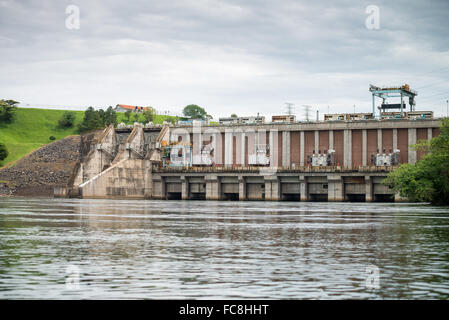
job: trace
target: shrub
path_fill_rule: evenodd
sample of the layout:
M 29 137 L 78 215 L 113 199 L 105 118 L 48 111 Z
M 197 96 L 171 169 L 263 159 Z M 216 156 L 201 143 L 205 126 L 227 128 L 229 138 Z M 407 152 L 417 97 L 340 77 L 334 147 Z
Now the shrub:
M 0 123 L 2 122 L 9 123 L 13 121 L 16 115 L 17 107 L 18 102 L 17 102 L 13 100 L 0 100 Z
M 68 128 L 73 127 L 76 117 L 74 112 L 65 111 L 62 115 L 60 120 L 58 122 L 59 127 L 64 128 Z
M 9 154 L 9 153 L 7 149 L 6 145 L 0 142 L 0 161 L 4 160 Z

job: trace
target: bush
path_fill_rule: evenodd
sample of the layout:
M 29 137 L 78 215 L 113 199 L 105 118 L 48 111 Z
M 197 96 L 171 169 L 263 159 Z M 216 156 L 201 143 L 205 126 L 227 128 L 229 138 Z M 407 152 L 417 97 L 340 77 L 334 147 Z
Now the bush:
M 151 122 L 153 122 L 155 117 L 155 109 L 151 107 L 147 107 L 147 110 L 143 113 L 146 123 Z
M 9 154 L 9 153 L 7 149 L 6 145 L 0 142 L 0 161 L 4 160 Z
M 62 128 L 68 128 L 73 127 L 76 117 L 76 116 L 74 112 L 65 111 L 58 122 L 59 127 Z
M 13 121 L 15 117 L 17 109 L 16 103 L 17 104 L 19 103 L 13 100 L 0 100 L 0 123 L 2 122 L 9 123 Z
M 429 141 L 423 141 L 414 147 L 419 150 L 428 150 L 429 153 L 415 164 L 403 164 L 396 170 L 388 174 L 387 178 L 383 182 L 392 188 L 395 192 L 399 192 L 401 196 L 406 197 L 411 201 L 418 201 L 416 202 L 428 201 L 436 205 L 449 205 L 449 118 L 441 120 L 440 134 Z

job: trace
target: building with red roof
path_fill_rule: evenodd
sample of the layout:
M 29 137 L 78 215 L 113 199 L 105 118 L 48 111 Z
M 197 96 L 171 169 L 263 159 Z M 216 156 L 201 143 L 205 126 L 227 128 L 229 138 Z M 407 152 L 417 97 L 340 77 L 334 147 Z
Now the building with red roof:
M 146 107 L 138 106 L 134 106 L 121 104 L 117 104 L 115 108 L 115 111 L 118 112 L 123 112 L 130 111 L 134 113 L 142 113 L 148 110 L 148 108 Z

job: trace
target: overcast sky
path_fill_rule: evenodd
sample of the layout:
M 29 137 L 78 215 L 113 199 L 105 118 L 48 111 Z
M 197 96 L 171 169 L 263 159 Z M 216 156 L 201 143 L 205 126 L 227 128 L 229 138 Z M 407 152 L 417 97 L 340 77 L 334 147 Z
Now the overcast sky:
M 83 109 L 87 106 L 102 107 L 119 104 L 150 105 L 161 111 L 166 110 L 179 114 L 185 105 L 194 103 L 203 107 L 216 118 L 234 113 L 241 115 L 253 115 L 257 113 L 268 116 L 285 112 L 285 102 L 295 103 L 297 118 L 303 117 L 301 106 L 306 104 L 322 113 L 346 111 L 371 112 L 369 85 L 401 85 L 407 83 L 418 91 L 417 109 L 432 110 L 441 115 L 446 114 L 446 101 L 449 97 L 449 1 L 376 1 L 227 1 L 205 0 L 179 1 L 126 1 L 120 0 L 98 1 L 0 0 L 0 98 L 17 100 L 24 104 Z M 80 11 L 80 29 L 66 28 L 67 5 L 76 5 Z M 379 8 L 379 29 L 368 29 L 366 7 L 373 4 Z

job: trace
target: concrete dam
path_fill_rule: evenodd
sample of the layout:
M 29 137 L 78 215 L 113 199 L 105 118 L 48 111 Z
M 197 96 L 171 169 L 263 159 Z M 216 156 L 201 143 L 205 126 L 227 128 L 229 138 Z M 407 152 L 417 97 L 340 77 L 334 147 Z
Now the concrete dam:
M 413 117 L 369 119 L 344 116 L 339 118 L 325 117 L 325 121 L 308 122 L 248 123 L 209 125 L 194 122 L 189 125 L 143 125 L 108 127 L 89 145 L 89 149 L 76 167 L 68 185 L 55 188 L 54 197 L 142 199 L 260 200 L 319 201 L 380 201 L 384 202 L 405 201 L 387 186 L 381 183 L 388 173 L 403 163 L 414 163 L 424 155 L 422 151 L 416 151 L 412 146 L 420 140 L 428 140 L 439 134 L 439 121 L 430 117 Z

